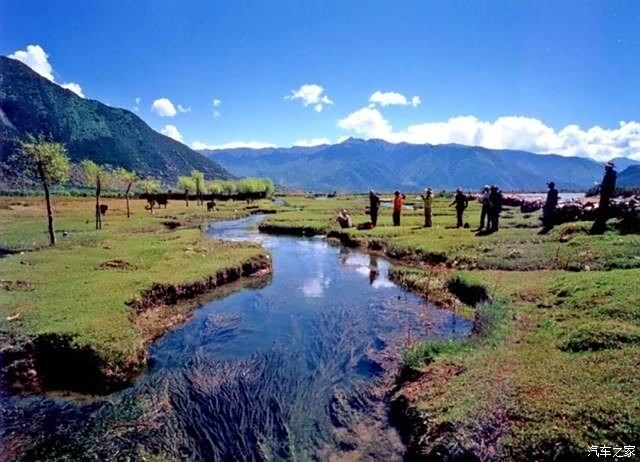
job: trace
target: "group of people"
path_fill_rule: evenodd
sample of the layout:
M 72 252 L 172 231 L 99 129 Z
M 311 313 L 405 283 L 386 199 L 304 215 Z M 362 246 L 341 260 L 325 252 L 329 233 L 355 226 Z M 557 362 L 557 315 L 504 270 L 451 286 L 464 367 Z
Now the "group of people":
M 481 205 L 480 221 L 479 226 L 476 230 L 478 234 L 488 234 L 498 231 L 500 215 L 503 204 L 503 195 L 498 186 L 494 185 L 485 185 L 478 199 Z M 609 203 L 615 191 L 616 175 L 613 163 L 609 162 L 605 166 L 605 175 L 599 188 L 600 196 L 598 214 L 592 228 L 592 233 L 597 234 L 604 232 L 606 221 L 609 217 Z M 560 198 L 554 182 L 550 181 L 547 185 L 548 189 L 546 200 L 542 210 L 542 228 L 539 234 L 545 234 L 554 227 L 556 210 Z M 456 214 L 456 228 L 469 227 L 468 223 L 464 223 L 464 212 L 469 206 L 469 197 L 463 192 L 462 188 L 458 188 L 449 206 L 455 206 Z M 431 188 L 426 188 L 420 196 L 423 202 L 424 216 L 424 227 L 432 227 L 432 209 L 434 196 Z M 394 193 L 392 205 L 393 209 L 392 216 L 394 226 L 399 226 L 406 196 L 396 189 Z M 369 193 L 369 204 L 370 228 L 376 228 L 381 202 L 380 198 L 372 189 Z M 337 220 L 342 228 L 348 228 L 352 226 L 352 218 L 344 208 L 338 213 Z
M 489 233 L 498 231 L 500 214 L 502 210 L 503 198 L 503 194 L 497 186 L 492 186 L 486 185 L 483 189 L 478 199 L 481 205 L 480 221 L 479 226 L 476 231 L 479 233 Z M 464 212 L 467 208 L 469 204 L 469 197 L 463 193 L 462 188 L 457 188 L 452 202 L 448 206 L 455 206 L 456 214 L 456 227 L 459 228 L 463 227 L 468 228 L 468 223 L 464 223 Z M 425 226 L 431 226 L 431 220 L 426 219 L 427 210 L 425 210 Z M 427 213 L 431 214 L 430 208 Z

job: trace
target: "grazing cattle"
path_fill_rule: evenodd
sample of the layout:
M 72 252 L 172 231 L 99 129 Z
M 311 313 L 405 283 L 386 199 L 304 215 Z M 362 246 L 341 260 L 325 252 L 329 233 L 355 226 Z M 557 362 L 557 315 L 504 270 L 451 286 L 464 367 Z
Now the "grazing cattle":
M 206 203 L 207 207 L 207 211 L 210 212 L 214 210 L 215 206 L 216 205 L 214 201 L 210 201 Z
M 158 194 L 156 197 L 156 201 L 159 207 L 160 206 L 164 206 L 164 208 L 166 208 L 168 203 L 168 196 L 165 194 Z
M 100 213 L 102 216 L 105 216 L 108 209 L 108 205 L 104 204 L 99 205 Z

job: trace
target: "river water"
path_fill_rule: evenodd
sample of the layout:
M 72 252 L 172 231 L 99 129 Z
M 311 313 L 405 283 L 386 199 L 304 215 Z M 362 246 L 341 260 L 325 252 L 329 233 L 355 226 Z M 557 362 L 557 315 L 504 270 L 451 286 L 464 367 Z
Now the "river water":
M 470 322 L 431 305 L 388 280 L 389 261 L 327 242 L 324 238 L 294 238 L 259 234 L 255 228 L 260 216 L 211 224 L 207 233 L 215 238 L 255 241 L 272 253 L 274 269 L 271 279 L 255 281 L 231 294 L 204 304 L 187 323 L 161 337 L 151 348 L 152 367 L 129 388 L 105 397 L 93 398 L 58 396 L 19 397 L 3 395 L 1 399 L 0 430 L 1 460 L 19 459 L 30 460 L 138 460 L 156 455 L 165 460 L 401 460 L 404 448 L 398 435 L 388 422 L 385 395 L 403 345 L 421 338 L 462 338 L 470 332 Z

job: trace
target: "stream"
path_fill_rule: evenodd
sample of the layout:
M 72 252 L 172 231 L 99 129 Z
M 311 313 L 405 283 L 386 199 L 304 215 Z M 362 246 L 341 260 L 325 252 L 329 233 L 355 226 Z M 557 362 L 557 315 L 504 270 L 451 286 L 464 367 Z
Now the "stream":
M 260 215 L 243 219 L 209 224 L 207 234 L 218 239 L 254 241 L 271 251 L 274 273 L 270 279 L 254 280 L 230 294 L 203 304 L 185 324 L 165 334 L 150 347 L 152 366 L 131 387 L 104 397 L 94 398 L 53 395 L 24 397 L 0 396 L 0 460 L 11 460 L 16 453 L 19 460 L 149 460 L 158 455 L 163 460 L 401 460 L 405 449 L 397 432 L 388 422 L 386 392 L 393 380 L 401 350 L 407 342 L 425 338 L 460 339 L 469 334 L 471 323 L 447 310 L 439 309 L 388 280 L 389 263 L 386 259 L 347 248 L 320 238 L 301 238 L 259 234 L 256 228 Z

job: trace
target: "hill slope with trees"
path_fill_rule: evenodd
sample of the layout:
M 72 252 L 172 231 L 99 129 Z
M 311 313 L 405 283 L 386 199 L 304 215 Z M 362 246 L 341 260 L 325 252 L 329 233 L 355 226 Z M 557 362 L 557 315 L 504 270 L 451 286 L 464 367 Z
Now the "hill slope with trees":
M 224 168 L 184 145 L 151 129 L 143 120 L 128 110 L 111 107 L 94 100 L 82 98 L 42 77 L 21 62 L 0 55 L 0 164 L 0 175 L 6 178 L 15 173 L 9 161 L 20 143 L 29 133 L 35 136 L 42 135 L 64 144 L 73 162 L 89 159 L 99 164 L 107 164 L 135 171 L 144 176 L 152 176 L 171 184 L 181 175 L 188 174 L 194 169 L 201 171 L 209 178 L 224 179 L 232 177 Z

